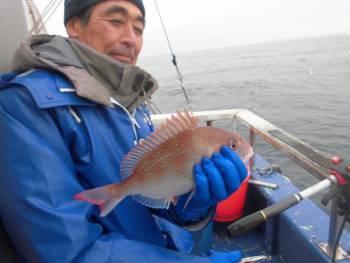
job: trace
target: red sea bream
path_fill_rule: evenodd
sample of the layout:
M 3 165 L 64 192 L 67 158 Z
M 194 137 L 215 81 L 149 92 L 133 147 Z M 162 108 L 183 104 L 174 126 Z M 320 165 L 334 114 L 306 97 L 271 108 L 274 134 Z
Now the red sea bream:
M 76 199 L 92 203 L 100 206 L 101 216 L 105 216 L 125 197 L 130 195 L 137 201 L 147 206 L 154 208 L 168 208 L 171 202 L 175 200 L 177 196 L 190 192 L 194 189 L 194 181 L 192 173 L 193 167 L 195 163 L 199 163 L 202 156 L 210 156 L 224 145 L 232 147 L 242 159 L 243 161 L 247 161 L 252 155 L 252 149 L 249 144 L 239 134 L 221 129 L 210 127 L 197 127 L 197 119 L 187 112 L 175 114 L 169 119 L 155 132 L 139 144 L 126 155 L 121 164 L 120 174 L 122 179 L 120 183 L 113 184 L 93 189 L 80 193 L 75 196 Z

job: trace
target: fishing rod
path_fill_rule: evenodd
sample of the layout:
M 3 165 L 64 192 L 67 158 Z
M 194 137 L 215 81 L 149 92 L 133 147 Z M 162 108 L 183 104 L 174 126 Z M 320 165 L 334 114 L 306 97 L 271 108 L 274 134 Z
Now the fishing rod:
M 303 199 L 308 198 L 317 193 L 323 190 L 330 188 L 332 185 L 337 183 L 337 180 L 335 176 L 331 175 L 330 177 L 296 194 L 290 196 L 264 209 L 260 210 L 241 219 L 235 222 L 228 226 L 228 230 L 231 236 L 235 236 L 244 233 L 266 221 L 273 216 L 277 215 L 286 210 L 301 202 Z
M 184 96 L 186 100 L 187 105 L 191 111 L 192 109 L 193 111 L 189 97 L 187 93 L 186 87 L 183 80 L 183 76 L 181 72 L 177 63 L 176 56 L 172 48 L 164 23 L 156 0 L 154 0 L 154 5 L 155 3 L 156 8 L 162 27 L 163 31 L 167 41 L 172 57 L 172 64 L 175 66 L 177 73 L 178 78 L 181 84 L 182 89 Z
M 267 140 L 271 142 L 273 141 L 276 148 L 289 149 L 291 158 L 296 161 L 301 160 L 304 165 L 311 171 L 310 167 L 318 170 L 315 174 L 322 178 L 322 181 L 294 195 L 288 197 L 277 203 L 243 218 L 229 225 L 227 229 L 230 236 L 235 236 L 247 231 L 257 226 L 266 221 L 273 216 L 277 215 L 300 202 L 304 199 L 309 197 L 325 189 L 330 189 L 321 202 L 325 205 L 332 199 L 331 218 L 328 241 L 328 247 L 324 249 L 324 252 L 329 255 L 333 262 L 335 262 L 336 254 L 341 235 L 343 231 L 346 222 L 350 217 L 350 161 L 345 160 L 337 156 L 331 158 L 294 138 L 282 130 L 273 128 L 263 131 L 255 128 L 255 132 L 262 136 Z

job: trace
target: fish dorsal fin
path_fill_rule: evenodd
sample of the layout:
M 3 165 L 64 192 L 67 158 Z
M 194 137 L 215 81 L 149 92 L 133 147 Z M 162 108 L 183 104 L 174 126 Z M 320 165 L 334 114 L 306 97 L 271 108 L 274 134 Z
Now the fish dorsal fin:
M 137 164 L 146 154 L 154 150 L 161 144 L 172 138 L 178 134 L 187 130 L 193 129 L 197 127 L 197 119 L 190 113 L 186 111 L 182 112 L 178 112 L 165 121 L 156 131 L 144 140 L 143 140 L 125 156 L 121 163 L 120 170 L 120 175 L 122 180 L 126 178 L 131 175 Z
M 165 125 L 163 122 L 160 127 L 160 128 L 157 129 L 155 133 L 151 134 L 156 137 L 160 139 L 160 143 L 162 143 L 172 138 L 178 134 L 184 132 L 184 131 L 193 129 L 197 127 L 197 119 L 188 112 L 184 111 L 183 113 L 179 112 L 175 113 L 177 114 L 172 114 L 170 118 L 166 120 Z

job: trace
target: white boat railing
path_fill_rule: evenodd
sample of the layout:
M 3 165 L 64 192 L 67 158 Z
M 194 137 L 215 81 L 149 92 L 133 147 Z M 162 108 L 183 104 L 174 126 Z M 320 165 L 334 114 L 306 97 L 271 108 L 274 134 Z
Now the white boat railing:
M 231 109 L 227 110 L 192 112 L 200 121 L 204 121 L 209 126 L 213 124 L 213 122 L 220 120 L 237 120 L 244 124 L 249 130 L 249 142 L 254 149 L 255 143 L 255 136 L 257 135 L 293 160 L 293 161 L 313 175 L 320 179 L 324 179 L 330 175 L 329 169 L 325 168 L 331 159 L 331 156 L 324 153 L 299 140 L 276 126 L 248 110 L 242 109 Z M 171 114 L 159 114 L 157 115 L 152 115 L 152 120 L 155 126 L 171 116 Z M 254 164 L 254 155 L 250 162 L 252 168 Z M 325 165 L 320 165 L 321 162 Z

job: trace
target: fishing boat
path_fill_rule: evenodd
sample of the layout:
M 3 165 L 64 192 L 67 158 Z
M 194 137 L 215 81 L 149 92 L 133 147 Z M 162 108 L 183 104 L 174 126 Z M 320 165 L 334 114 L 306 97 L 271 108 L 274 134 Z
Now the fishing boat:
M 350 206 L 350 199 L 349 188 L 346 184 L 350 179 L 350 164 L 340 158 L 335 158 L 319 151 L 294 137 L 251 111 L 243 109 L 224 110 L 197 112 L 193 112 L 202 125 L 215 126 L 217 121 L 226 121 L 230 124 L 233 120 L 243 124 L 247 129 L 247 138 L 255 150 L 256 136 L 260 136 L 265 142 L 273 146 L 282 155 L 286 155 L 305 170 L 305 176 L 313 175 L 318 178 L 320 182 L 300 192 L 298 188 L 273 165 L 256 151 L 249 163 L 252 183 L 249 184 L 243 217 L 237 221 L 221 224 L 210 225 L 203 231 L 199 233 L 196 246 L 198 253 L 205 253 L 210 249 L 225 251 L 241 250 L 246 258 L 244 262 L 290 262 L 309 263 L 350 262 L 350 234 L 344 227 L 348 218 Z M 3 21 L 0 25 L 0 33 L 7 36 L 1 43 L 0 64 L 0 72 L 4 72 L 10 69 L 11 56 L 18 45 L 30 32 L 35 34 L 39 30 L 44 30 L 40 16 L 33 16 L 36 12 L 35 5 L 30 1 L 1 0 L 0 5 L 0 13 Z M 0 256 L 1 262 L 16 262 L 16 251 L 0 220 Z M 324 202 L 330 201 L 333 205 L 330 215 L 308 198 L 321 190 L 329 189 L 329 193 L 324 197 Z M 156 126 L 171 114 L 153 114 L 152 120 Z M 16 28 L 13 27 L 13 17 L 16 17 Z
M 345 165 L 338 159 L 321 152 L 301 141 L 279 128 L 248 110 L 242 109 L 226 110 L 197 112 L 193 113 L 205 125 L 214 125 L 216 121 L 225 120 L 229 122 L 235 120 L 244 124 L 248 130 L 250 143 L 254 149 L 256 136 L 260 137 L 267 143 L 276 148 L 280 153 L 288 156 L 294 162 L 304 169 L 306 176 L 311 174 L 317 177 L 321 182 L 301 192 L 298 188 L 273 165 L 267 162 L 257 151 L 249 163 L 252 179 L 262 183 L 262 185 L 250 184 L 248 188 L 247 200 L 245 206 L 245 215 L 250 215 L 236 222 L 236 228 L 231 235 L 222 235 L 218 232 L 214 233 L 211 229 L 206 237 L 201 240 L 204 244 L 210 243 L 210 248 L 226 251 L 238 249 L 243 251 L 246 257 L 264 255 L 271 258 L 268 262 L 303 262 L 307 263 L 350 262 L 350 234 L 344 227 L 347 217 L 349 206 L 348 190 L 341 192 L 337 182 L 332 183 L 328 178 L 336 170 L 346 178 L 350 178 L 349 163 Z M 332 200 L 332 209 L 330 215 L 307 198 L 323 189 L 329 189 L 330 194 L 326 196 L 325 201 Z M 153 115 L 153 122 L 158 123 L 169 117 L 169 114 Z M 346 201 L 344 205 L 340 205 L 335 193 L 339 193 Z M 270 211 L 261 210 L 270 207 Z M 256 218 L 257 213 L 263 216 Z M 230 228 L 230 224 L 224 226 Z M 270 217 L 268 214 L 275 215 Z

